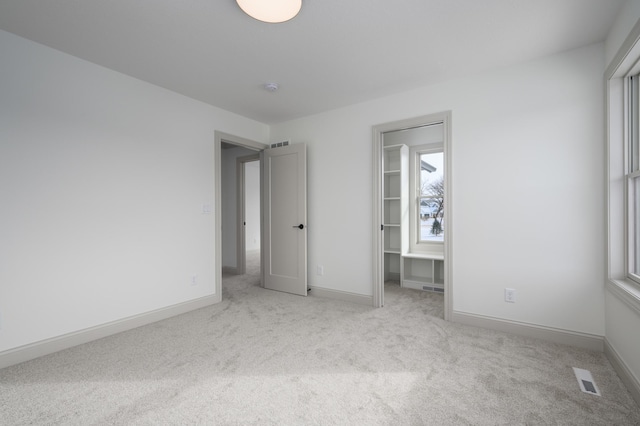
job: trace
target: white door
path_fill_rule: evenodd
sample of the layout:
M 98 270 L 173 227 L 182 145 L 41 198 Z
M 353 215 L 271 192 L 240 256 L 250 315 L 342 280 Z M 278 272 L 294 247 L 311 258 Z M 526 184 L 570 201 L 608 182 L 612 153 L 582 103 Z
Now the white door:
M 307 296 L 307 276 L 306 181 L 306 144 L 295 144 L 287 146 L 263 151 L 264 217 L 264 247 L 263 281 L 264 288 Z

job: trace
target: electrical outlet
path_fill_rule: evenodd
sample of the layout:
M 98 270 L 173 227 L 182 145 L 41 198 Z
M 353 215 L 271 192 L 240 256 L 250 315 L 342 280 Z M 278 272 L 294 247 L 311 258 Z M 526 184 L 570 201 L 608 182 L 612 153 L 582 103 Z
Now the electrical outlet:
M 505 294 L 504 292 L 505 302 L 514 303 L 516 302 L 516 290 L 511 288 L 505 288 Z
M 322 276 L 324 275 L 324 267 L 321 265 L 317 265 L 317 275 Z
M 193 286 L 197 285 L 197 275 L 192 275 L 191 280 L 191 285 Z

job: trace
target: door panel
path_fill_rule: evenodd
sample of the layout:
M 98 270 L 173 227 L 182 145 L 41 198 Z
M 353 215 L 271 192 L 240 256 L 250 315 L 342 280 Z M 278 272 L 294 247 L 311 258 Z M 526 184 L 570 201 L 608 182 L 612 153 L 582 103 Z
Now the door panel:
M 296 144 L 289 146 L 263 151 L 264 191 L 264 228 L 265 232 L 264 259 L 264 288 L 307 296 L 307 265 L 306 252 L 307 248 L 306 209 L 306 144 Z

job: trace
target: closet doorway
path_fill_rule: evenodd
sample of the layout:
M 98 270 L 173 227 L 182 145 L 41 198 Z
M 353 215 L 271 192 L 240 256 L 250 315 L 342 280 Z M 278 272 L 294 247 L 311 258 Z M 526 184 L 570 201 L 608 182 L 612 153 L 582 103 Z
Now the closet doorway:
M 375 126 L 373 134 L 374 151 L 374 266 L 373 303 L 375 307 L 384 307 L 384 295 L 385 281 L 396 282 L 400 287 L 444 293 L 444 319 L 449 320 L 452 309 L 451 251 L 452 220 L 451 149 L 451 112 L 437 114 Z

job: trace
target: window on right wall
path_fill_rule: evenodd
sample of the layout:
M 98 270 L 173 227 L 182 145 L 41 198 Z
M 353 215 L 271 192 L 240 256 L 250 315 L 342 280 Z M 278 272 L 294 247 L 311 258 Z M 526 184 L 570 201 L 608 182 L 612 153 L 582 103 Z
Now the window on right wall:
M 640 284 L 640 141 L 640 74 L 635 74 L 627 77 L 626 87 L 628 103 L 626 104 L 625 113 L 628 131 L 628 136 L 625 151 L 626 164 L 625 165 L 626 187 L 625 196 L 627 233 L 626 231 L 627 245 L 627 277 Z
M 621 46 L 605 72 L 606 91 L 607 171 L 607 277 L 607 289 L 640 312 L 640 19 Z

